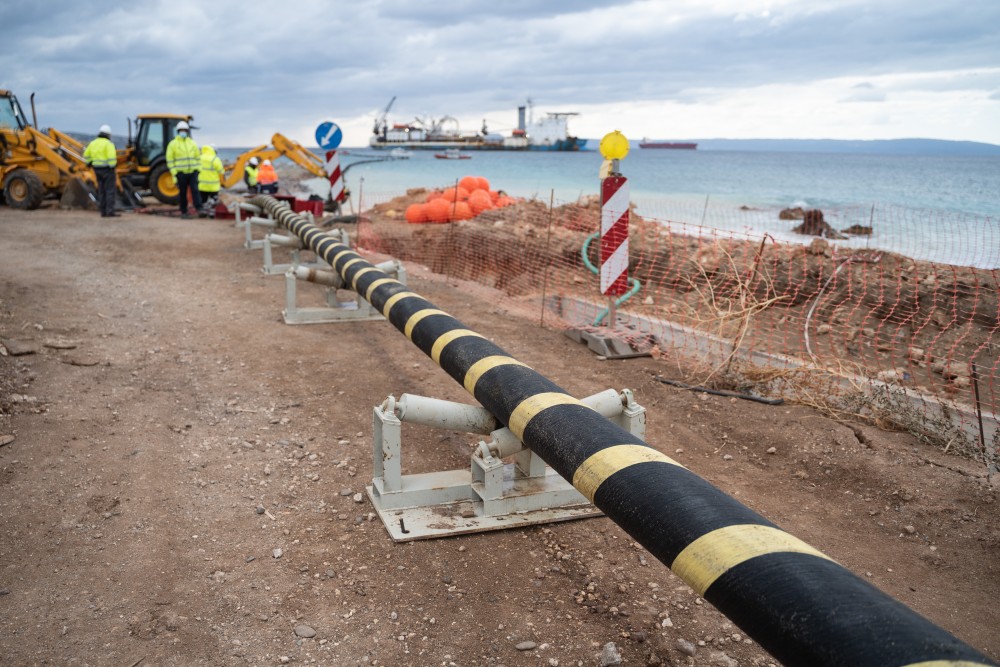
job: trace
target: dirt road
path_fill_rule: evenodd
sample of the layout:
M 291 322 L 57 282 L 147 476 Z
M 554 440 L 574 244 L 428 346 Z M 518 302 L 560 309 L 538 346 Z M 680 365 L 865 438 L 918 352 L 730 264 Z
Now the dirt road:
M 262 276 L 260 253 L 246 251 L 232 223 L 131 215 L 105 222 L 92 212 L 24 211 L 0 208 L 0 342 L 0 558 L 0 664 L 5 665 L 581 665 L 615 664 L 602 649 L 611 641 L 627 665 L 768 665 L 775 661 L 608 520 L 602 518 L 396 546 L 360 494 L 371 481 L 371 407 L 406 392 L 469 403 L 469 395 L 384 321 L 291 327 L 282 322 L 284 278 Z M 507 314 L 480 292 L 408 265 L 412 288 L 577 396 L 628 386 L 648 411 L 648 442 L 990 656 L 1000 660 L 1000 524 L 996 489 L 972 465 L 900 435 L 831 421 L 804 407 L 765 405 L 679 390 L 652 379 L 675 369 L 651 358 L 606 363 L 560 334 Z M 465 468 L 475 436 L 415 428 L 404 430 L 406 473 Z

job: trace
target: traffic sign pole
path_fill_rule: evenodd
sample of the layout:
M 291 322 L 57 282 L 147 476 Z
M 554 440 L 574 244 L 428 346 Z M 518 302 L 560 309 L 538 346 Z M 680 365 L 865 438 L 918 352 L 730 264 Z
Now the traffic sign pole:
M 325 168 L 330 184 L 330 200 L 339 203 L 346 197 L 346 191 L 337 153 L 337 149 L 342 141 L 343 135 L 341 129 L 331 121 L 325 121 L 316 128 L 315 137 L 320 148 L 326 149 L 326 157 Z

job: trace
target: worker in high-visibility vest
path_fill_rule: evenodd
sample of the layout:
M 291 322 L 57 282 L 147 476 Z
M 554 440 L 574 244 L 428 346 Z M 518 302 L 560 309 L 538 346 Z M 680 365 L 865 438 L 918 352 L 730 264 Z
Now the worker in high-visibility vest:
M 261 165 L 257 174 L 259 189 L 261 193 L 268 194 L 277 194 L 279 185 L 278 182 L 278 177 L 272 165 L 270 160 L 265 159 Z
M 105 124 L 100 127 L 98 136 L 88 144 L 83 155 L 85 162 L 94 169 L 98 187 L 98 204 L 101 217 L 121 217 L 114 211 L 116 184 L 115 168 L 117 163 L 116 147 L 111 140 L 111 129 L 109 125 Z
M 259 194 L 258 179 L 258 169 L 259 161 L 257 157 L 251 157 L 244 169 L 244 181 L 247 185 L 248 193 L 253 194 Z
M 222 178 L 224 174 L 224 166 L 213 145 L 202 146 L 199 171 L 199 191 L 202 202 L 202 207 L 199 214 L 200 217 L 214 217 L 214 208 L 218 200 Z
M 175 183 L 179 187 L 180 195 L 179 205 L 182 218 L 187 219 L 193 218 L 188 212 L 188 191 L 191 195 L 191 200 L 195 211 L 199 210 L 201 206 L 200 196 L 198 188 L 198 175 L 200 163 L 200 153 L 197 145 L 190 135 L 190 125 L 184 121 L 180 121 L 176 126 L 177 134 L 168 145 L 166 153 L 167 164 Z

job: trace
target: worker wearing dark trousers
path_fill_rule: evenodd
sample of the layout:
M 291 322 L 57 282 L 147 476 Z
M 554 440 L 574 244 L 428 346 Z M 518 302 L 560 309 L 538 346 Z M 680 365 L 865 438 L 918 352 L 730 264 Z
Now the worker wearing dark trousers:
M 117 160 L 115 145 L 110 141 L 111 129 L 106 123 L 99 128 L 99 135 L 86 148 L 83 155 L 85 162 L 94 169 L 98 187 L 98 206 L 102 217 L 120 217 L 114 212 L 116 185 L 115 169 Z
M 176 173 L 177 184 L 180 194 L 179 206 L 182 218 L 187 219 L 193 218 L 193 214 L 188 212 L 188 202 L 189 198 L 188 193 L 190 193 L 190 200 L 195 214 L 201 207 L 201 200 L 200 193 L 198 189 L 199 175 L 198 171 L 188 173 L 180 172 Z
M 111 167 L 95 167 L 94 170 L 97 180 L 98 186 L 98 205 L 102 217 L 121 217 L 115 210 L 116 178 L 115 168 Z
M 188 211 L 188 192 L 191 192 L 191 202 L 196 213 L 201 207 L 201 202 L 198 185 L 199 179 L 200 153 L 198 146 L 190 136 L 190 125 L 185 121 L 180 121 L 176 127 L 177 134 L 170 142 L 167 147 L 166 156 L 167 165 L 179 189 L 179 206 L 182 219 L 189 219 L 193 217 Z

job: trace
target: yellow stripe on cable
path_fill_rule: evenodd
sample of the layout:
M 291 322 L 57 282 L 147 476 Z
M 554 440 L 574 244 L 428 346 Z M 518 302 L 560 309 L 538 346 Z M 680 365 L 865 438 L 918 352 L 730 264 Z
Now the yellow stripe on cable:
M 692 587 L 696 593 L 703 596 L 710 586 L 721 576 L 737 565 L 757 557 L 773 553 L 799 553 L 813 555 L 823 559 L 832 560 L 806 543 L 778 528 L 754 524 L 738 524 L 717 529 L 700 537 L 687 546 L 676 558 L 671 565 L 671 570 Z
M 468 329 L 453 329 L 439 336 L 432 346 L 431 357 L 436 363 L 440 364 L 440 356 L 445 346 L 456 339 L 463 337 L 472 337 L 485 338 L 480 334 Z
M 353 252 L 349 249 L 345 249 L 336 253 L 332 259 L 327 262 L 334 268 L 336 264 L 340 257 L 348 253 Z
M 414 328 L 420 321 L 429 316 L 441 314 L 442 315 L 448 315 L 444 311 L 433 308 L 427 308 L 414 312 L 407 321 L 404 328 L 404 334 L 412 340 L 411 334 Z
M 357 284 L 360 277 L 366 273 L 380 270 L 374 267 L 367 267 L 358 271 L 354 277 L 352 283 L 352 288 L 357 292 Z
M 465 374 L 463 384 L 466 389 L 471 395 L 475 396 L 475 387 L 481 377 L 490 370 L 499 366 L 506 365 L 517 365 L 527 367 L 525 364 L 511 357 L 499 355 L 494 355 L 483 358 L 471 365 Z
M 383 308 L 383 315 L 389 320 L 391 308 L 399 301 L 405 298 L 414 297 L 418 297 L 418 295 L 412 292 L 407 291 L 403 292 L 400 292 L 387 299 Z
M 614 474 L 627 467 L 641 463 L 652 462 L 661 462 L 677 466 L 684 467 L 672 459 L 652 448 L 644 445 L 628 444 L 621 444 L 604 448 L 587 458 L 575 471 L 572 482 L 574 487 L 592 502 L 600 485 Z
M 370 302 L 374 290 L 382 285 L 390 283 L 397 282 L 396 280 L 388 278 L 383 278 L 374 281 L 369 287 L 366 292 L 365 299 Z
M 543 392 L 527 398 L 515 407 L 510 416 L 508 427 L 523 443 L 524 431 L 531 419 L 544 410 L 559 405 L 578 405 L 590 408 L 570 395 L 557 392 Z
M 339 270 L 342 276 L 346 277 L 346 272 L 349 267 L 356 263 L 366 261 L 359 257 L 355 258 L 350 260 L 345 263 L 343 267 Z

